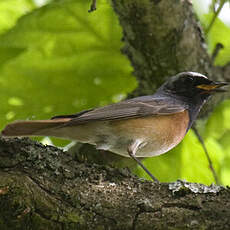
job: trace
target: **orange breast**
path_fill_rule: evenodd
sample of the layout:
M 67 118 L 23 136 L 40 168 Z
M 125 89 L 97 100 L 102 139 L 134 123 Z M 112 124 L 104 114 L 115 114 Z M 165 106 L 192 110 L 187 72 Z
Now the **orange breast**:
M 139 149 L 135 156 L 144 157 L 142 156 L 148 157 L 152 156 L 159 155 L 168 151 L 174 147 L 182 140 L 186 133 L 187 128 L 189 123 L 189 116 L 187 111 L 185 111 L 176 114 L 160 116 L 155 116 L 125 120 L 117 121 L 112 121 L 111 124 L 112 125 L 114 134 L 121 137 L 121 138 L 133 140 L 138 139 L 145 141 L 145 146 L 143 148 Z M 116 149 L 113 150 L 116 151 Z

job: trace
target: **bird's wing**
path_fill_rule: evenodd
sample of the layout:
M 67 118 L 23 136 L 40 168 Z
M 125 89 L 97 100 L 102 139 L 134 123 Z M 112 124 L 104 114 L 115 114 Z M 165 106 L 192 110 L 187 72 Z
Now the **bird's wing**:
M 118 103 L 95 109 L 87 110 L 76 114 L 59 116 L 54 117 L 50 120 L 19 121 L 14 122 L 7 125 L 2 132 L 2 135 L 10 137 L 15 136 L 48 136 L 65 137 L 65 133 L 60 131 L 60 128 L 68 127 L 95 121 L 108 121 L 144 117 L 149 116 L 168 115 L 182 112 L 188 108 L 180 101 L 176 100 L 172 98 L 164 97 L 145 96 L 123 101 Z
M 187 109 L 187 106 L 180 102 L 176 100 L 166 97 L 158 97 L 154 98 L 153 96 L 143 96 L 113 104 L 103 107 L 85 111 L 76 114 L 70 115 L 56 116 L 51 119 L 70 118 L 72 119 L 64 125 L 76 125 L 93 121 L 106 121 L 127 119 L 134 118 L 144 117 L 148 116 L 167 115 L 182 112 Z

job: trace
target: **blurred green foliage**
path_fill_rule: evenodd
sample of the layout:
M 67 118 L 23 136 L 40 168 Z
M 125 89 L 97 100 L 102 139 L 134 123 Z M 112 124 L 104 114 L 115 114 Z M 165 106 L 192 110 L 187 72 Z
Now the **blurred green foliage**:
M 219 19 L 217 17 L 214 24 L 210 30 L 207 36 L 207 41 L 210 55 L 212 54 L 217 44 L 220 43 L 223 45 L 223 49 L 220 50 L 216 59 L 215 62 L 216 65 L 223 65 L 227 64 L 230 60 L 230 28 L 223 22 Z M 211 14 L 207 14 L 203 15 L 202 20 L 204 28 L 205 27 L 207 27 L 214 16 L 214 13 L 209 13 Z
M 132 70 L 130 63 L 120 51 L 122 44 L 121 40 L 122 34 L 117 18 L 107 0 L 100 0 L 96 11 L 89 14 L 90 0 L 57 0 L 38 8 L 35 0 L 5 0 L 0 2 L 0 107 L 0 117 L 1 127 L 11 121 L 18 119 L 42 119 L 61 114 L 75 113 L 84 109 L 103 105 L 121 100 L 136 87 L 137 83 L 131 74 Z M 145 165 L 152 171 L 154 175 L 162 181 L 173 181 L 179 178 L 194 182 L 209 184 L 214 182 L 204 151 L 192 130 L 186 136 L 183 142 L 165 155 L 144 160 Z M 202 133 L 215 169 L 221 182 L 225 185 L 230 185 L 230 101 L 225 101 L 215 110 L 202 129 Z M 221 43 L 225 46 L 219 53 L 215 61 L 215 65 L 223 65 L 230 61 L 230 29 L 218 17 L 206 37 L 209 54 L 213 52 L 217 43 Z M 207 13 L 197 10 L 200 20 L 205 30 L 215 14 L 211 11 Z M 138 166 L 134 171 L 138 176 L 149 178 Z M 54 141 L 60 145 L 61 141 Z
M 0 18 L 0 33 L 2 33 L 8 29 L 9 29 L 14 26 L 18 18 L 22 16 L 23 14 L 27 13 L 36 7 L 33 1 L 31 0 L 3 0 L 5 1 L 0 1 L 0 13 L 1 11 Z
M 1 101 L 1 113 L 4 114 L 0 119 L 2 125 L 11 120 L 26 118 L 33 118 L 40 119 L 49 117 L 55 114 L 70 113 L 74 113 L 80 110 L 119 101 L 129 92 L 135 88 L 136 84 L 134 77 L 131 76 L 132 69 L 126 57 L 122 55 L 120 51 L 121 45 L 121 30 L 116 17 L 107 1 L 101 1 L 100 9 L 91 15 L 87 11 L 89 7 L 90 1 L 63 0 L 64 1 L 57 1 L 37 9 L 25 15 L 18 20 L 16 25 L 0 36 L 0 78 L 0 97 L 5 99 Z

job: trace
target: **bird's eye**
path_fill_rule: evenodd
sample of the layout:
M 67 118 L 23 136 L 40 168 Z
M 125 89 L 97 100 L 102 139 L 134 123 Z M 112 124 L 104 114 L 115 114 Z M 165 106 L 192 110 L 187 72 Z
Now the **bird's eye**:
M 184 83 L 189 84 L 191 84 L 192 83 L 194 79 L 191 77 L 188 76 L 184 78 Z
M 192 83 L 194 79 L 191 77 L 187 77 L 187 82 L 191 83 L 191 81 Z

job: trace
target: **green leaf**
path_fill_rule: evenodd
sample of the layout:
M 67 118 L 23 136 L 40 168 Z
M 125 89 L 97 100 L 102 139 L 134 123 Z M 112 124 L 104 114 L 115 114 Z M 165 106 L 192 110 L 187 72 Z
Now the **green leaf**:
M 224 150 L 225 156 L 224 154 L 224 158 L 221 163 L 221 180 L 223 184 L 224 185 L 229 186 L 230 184 L 230 147 L 229 143 L 230 137 L 230 130 L 226 131 L 219 141 L 221 145 Z
M 19 17 L 26 13 L 30 11 L 35 7 L 32 1 L 30 0 L 2 0 L 4 1 L 0 1 L 0 32 L 1 34 L 4 30 L 5 31 L 15 25 L 16 22 Z
M 228 144 L 225 149 L 225 156 L 221 163 L 221 182 L 226 186 L 230 186 L 230 148 L 229 144 Z M 230 134 L 229 132 L 227 136 L 226 134 L 226 140 L 227 138 L 229 143 Z
M 212 54 L 215 48 L 217 43 L 220 43 L 225 47 L 219 51 L 218 55 L 215 60 L 215 65 L 223 65 L 227 64 L 230 60 L 230 34 L 230 28 L 225 24 L 218 18 L 217 17 L 214 24 L 213 24 L 211 29 L 208 34 L 207 39 L 209 49 L 208 49 L 210 54 Z M 214 14 L 212 13 L 204 15 L 201 17 L 204 27 L 207 27 L 209 24 Z
M 228 130 L 230 130 L 230 100 L 225 100 L 225 101 L 221 103 L 218 107 L 216 107 L 214 111 L 208 120 L 206 126 L 205 133 L 204 131 L 205 135 L 204 137 L 211 137 L 215 139 L 217 139 L 221 138 L 224 133 Z
M 208 160 L 201 145 L 196 136 L 191 129 L 186 136 L 183 142 L 182 155 L 181 174 L 181 179 L 185 179 L 191 182 L 197 182 L 205 184 L 210 184 L 214 182 L 213 174 L 209 168 Z M 222 148 L 218 142 L 214 138 L 210 137 L 205 139 L 205 143 L 214 168 L 217 173 L 220 174 L 220 166 L 222 161 L 224 157 L 224 152 Z
M 2 100 L 0 102 L 1 112 L 0 121 L 2 126 L 10 121 L 8 120 L 33 118 L 38 119 L 48 118 L 52 115 L 73 113 L 88 108 L 115 102 L 124 97 L 125 95 L 136 87 L 136 80 L 131 76 L 132 69 L 128 60 L 120 53 L 122 32 L 117 19 L 112 9 L 107 0 L 101 1 L 99 9 L 90 15 L 88 11 L 90 1 L 61 0 L 53 2 L 33 11 L 19 19 L 16 25 L 6 33 L 0 36 L 0 50 L 4 50 L 3 54 L 0 53 L 0 85 L 1 89 L 0 94 Z M 16 106 L 12 102 L 12 98 L 17 98 L 20 102 L 20 106 Z

